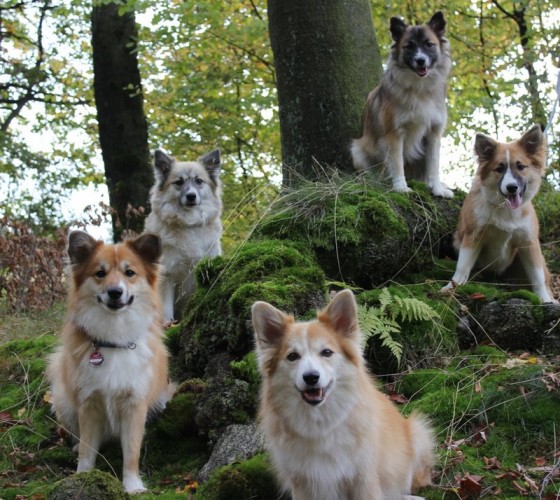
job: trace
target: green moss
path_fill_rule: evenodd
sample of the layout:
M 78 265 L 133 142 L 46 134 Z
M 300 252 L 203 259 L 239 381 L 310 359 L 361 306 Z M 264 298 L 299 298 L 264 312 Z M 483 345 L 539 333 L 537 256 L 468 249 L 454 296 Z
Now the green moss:
M 430 193 L 420 183 L 418 192 L 410 195 L 388 192 L 373 185 L 354 179 L 340 179 L 327 183 L 316 183 L 302 186 L 282 198 L 269 216 L 260 223 L 255 232 L 256 236 L 262 238 L 282 238 L 305 243 L 314 253 L 329 278 L 355 284 L 367 288 L 402 274 L 416 271 L 431 265 L 433 250 L 431 242 L 438 242 L 442 233 L 448 233 L 449 227 L 440 225 L 436 216 L 439 210 Z
M 55 484 L 49 494 L 49 500 L 65 500 L 71 498 L 79 498 L 82 500 L 97 500 L 104 498 L 115 500 L 126 500 L 130 496 L 126 494 L 119 480 L 107 473 L 102 472 L 98 470 L 93 470 L 88 472 L 83 472 L 75 474 L 64 479 Z
M 214 472 L 210 478 L 199 490 L 195 496 L 196 500 L 240 500 L 281 498 L 280 492 L 276 486 L 276 480 L 272 468 L 266 455 L 260 454 L 250 459 L 237 464 L 229 465 L 221 468 Z
M 423 395 L 436 392 L 446 387 L 457 387 L 460 383 L 463 376 L 460 372 L 449 370 L 427 369 L 421 369 L 404 375 L 398 380 L 397 391 L 409 398 L 421 398 Z
M 258 400 L 258 393 L 247 381 L 229 377 L 224 379 L 220 378 L 212 380 L 197 400 L 197 406 L 196 423 L 199 431 L 207 433 L 211 441 L 215 440 L 223 429 L 233 423 L 244 424 L 254 419 L 257 410 Z
M 232 360 L 239 359 L 253 348 L 253 337 L 250 325 L 250 308 L 255 301 L 264 300 L 285 311 L 301 315 L 323 303 L 325 291 L 324 274 L 317 264 L 312 254 L 301 244 L 285 241 L 267 240 L 245 243 L 229 258 L 220 258 L 201 262 L 197 269 L 198 286 L 187 307 L 185 317 L 181 324 L 180 352 L 174 370 L 181 378 L 204 375 L 209 359 L 219 353 L 226 353 Z
M 260 378 L 261 380 L 256 353 L 253 351 L 243 357 L 242 361 L 234 361 L 231 363 L 232 375 L 236 378 L 248 382 L 251 387 L 256 390 L 260 385 Z

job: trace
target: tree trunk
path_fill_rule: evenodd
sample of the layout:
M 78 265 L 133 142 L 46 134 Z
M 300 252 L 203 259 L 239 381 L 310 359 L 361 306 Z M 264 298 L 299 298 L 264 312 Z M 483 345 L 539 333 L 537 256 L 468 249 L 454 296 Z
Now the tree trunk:
M 283 166 L 283 183 L 290 186 L 300 178 L 315 179 L 320 176 L 321 166 L 335 166 L 339 169 L 349 171 L 353 170 L 349 149 L 351 139 L 361 134 L 361 117 L 368 93 L 376 84 L 381 74 L 382 68 L 368 0 L 268 0 L 269 32 L 275 61 L 280 119 Z
M 111 206 L 113 210 L 112 219 L 114 240 L 118 241 L 125 232 L 142 233 L 145 211 L 140 207 L 147 207 L 149 190 L 153 183 L 153 171 L 150 163 L 147 124 L 143 109 L 143 100 L 140 76 L 136 54 L 136 40 L 137 34 L 134 13 L 119 14 L 119 5 L 112 3 L 92 8 L 92 36 L 95 98 L 99 128 L 99 135 Z

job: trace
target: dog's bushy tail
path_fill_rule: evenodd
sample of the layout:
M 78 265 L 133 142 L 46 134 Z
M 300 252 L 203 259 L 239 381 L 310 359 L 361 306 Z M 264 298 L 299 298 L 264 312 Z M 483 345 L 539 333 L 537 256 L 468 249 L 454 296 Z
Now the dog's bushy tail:
M 409 422 L 412 439 L 414 462 L 412 482 L 412 491 L 431 484 L 431 472 L 434 459 L 434 432 L 430 424 L 426 418 L 419 414 L 413 413 L 409 418 Z

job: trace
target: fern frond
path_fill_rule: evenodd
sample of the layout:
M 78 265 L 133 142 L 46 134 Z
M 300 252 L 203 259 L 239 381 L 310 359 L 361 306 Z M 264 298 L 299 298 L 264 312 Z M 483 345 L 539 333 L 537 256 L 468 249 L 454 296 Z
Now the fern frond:
M 368 308 L 364 306 L 358 306 L 358 317 L 362 332 L 362 340 L 364 347 L 372 336 L 376 336 L 382 341 L 382 345 L 388 348 L 400 364 L 403 352 L 403 346 L 393 336 L 401 332 L 400 322 L 407 322 L 428 321 L 441 318 L 439 313 L 428 304 L 418 299 L 411 297 L 401 297 L 392 294 L 385 286 L 379 294 L 379 307 Z
M 394 320 L 388 317 L 378 308 L 368 308 L 359 304 L 358 309 L 358 316 L 362 332 L 362 344 L 364 347 L 372 336 L 376 336 L 382 341 L 382 345 L 388 348 L 395 357 L 399 365 L 402 358 L 403 348 L 401 344 L 393 338 L 393 335 L 400 333 L 400 325 Z

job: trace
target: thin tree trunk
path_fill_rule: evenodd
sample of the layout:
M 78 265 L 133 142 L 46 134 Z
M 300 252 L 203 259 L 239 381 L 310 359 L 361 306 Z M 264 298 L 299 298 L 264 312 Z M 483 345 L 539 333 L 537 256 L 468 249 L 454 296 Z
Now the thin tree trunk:
M 136 39 L 137 35 L 135 19 L 133 12 L 119 14 L 119 5 L 112 3 L 94 7 L 92 14 L 92 36 L 95 97 L 99 127 L 99 135 L 105 169 L 106 181 L 109 189 L 110 205 L 114 211 L 112 217 L 114 240 L 118 241 L 124 232 L 133 232 L 140 233 L 143 229 L 144 211 L 139 207 L 147 207 L 149 190 L 153 182 L 153 176 L 148 145 L 147 124 L 143 109 L 143 100 L 141 82 L 136 53 Z
M 321 175 L 321 168 L 334 166 L 341 170 L 352 171 L 352 165 L 349 152 L 350 140 L 361 135 L 361 117 L 367 95 L 380 78 L 382 68 L 368 0 L 268 0 L 269 32 L 275 60 L 280 119 L 284 185 L 291 185 L 301 178 L 315 179 Z

